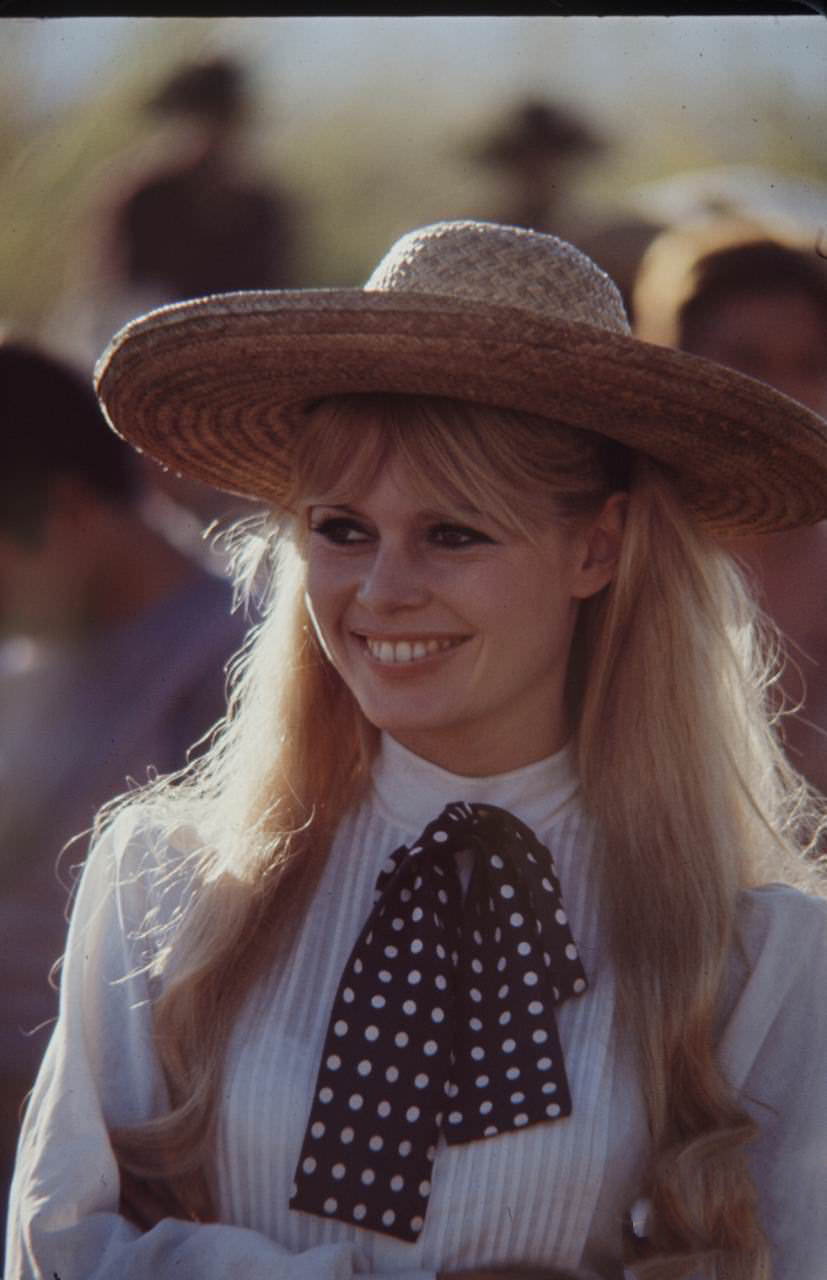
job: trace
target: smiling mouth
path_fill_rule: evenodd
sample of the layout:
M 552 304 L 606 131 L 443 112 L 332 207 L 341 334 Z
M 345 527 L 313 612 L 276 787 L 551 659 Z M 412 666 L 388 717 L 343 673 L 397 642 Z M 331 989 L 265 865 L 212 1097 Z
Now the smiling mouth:
M 419 640 L 396 640 L 380 639 L 363 635 L 359 638 L 372 658 L 379 662 L 389 664 L 404 664 L 422 660 L 455 648 L 464 643 L 467 637 L 444 637 Z

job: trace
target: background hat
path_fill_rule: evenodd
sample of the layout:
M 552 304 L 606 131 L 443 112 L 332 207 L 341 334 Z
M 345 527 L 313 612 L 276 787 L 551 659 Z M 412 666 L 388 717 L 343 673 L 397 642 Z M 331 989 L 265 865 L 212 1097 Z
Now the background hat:
M 604 149 L 605 143 L 582 118 L 562 104 L 530 99 L 516 106 L 509 114 L 502 129 L 482 143 L 472 148 L 472 157 L 482 162 L 506 168 L 532 163 L 544 156 L 552 160 L 590 155 Z
M 114 430 L 153 458 L 178 472 L 246 497 L 280 504 L 290 483 L 291 425 L 301 408 L 327 394 L 383 392 L 438 395 L 525 411 L 605 434 L 662 462 L 672 474 L 686 502 L 704 523 L 720 532 L 745 533 L 785 528 L 827 517 L 827 422 L 770 387 L 708 361 L 633 338 L 619 293 L 609 278 L 577 249 L 553 236 L 487 222 L 441 222 L 404 235 L 391 249 L 362 289 L 248 292 L 215 296 L 162 308 L 131 323 L 114 338 L 95 370 L 99 396 Z
M 147 102 L 148 109 L 160 115 L 188 115 L 205 120 L 228 121 L 238 118 L 243 112 L 246 97 L 245 74 L 243 68 L 231 58 L 218 57 L 206 62 L 184 65 L 177 70 Z

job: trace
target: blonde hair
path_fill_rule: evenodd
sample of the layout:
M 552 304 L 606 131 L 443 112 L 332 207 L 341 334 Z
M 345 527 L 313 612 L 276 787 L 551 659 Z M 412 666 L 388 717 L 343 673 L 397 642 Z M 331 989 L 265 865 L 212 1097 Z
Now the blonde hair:
M 569 683 L 583 798 L 605 837 L 602 869 L 619 990 L 618 1021 L 639 1059 L 653 1151 L 647 1187 L 655 1208 L 655 1231 L 638 1273 L 650 1280 L 687 1275 L 702 1261 L 715 1260 L 726 1280 L 759 1280 L 770 1273 L 742 1149 L 754 1131 L 715 1063 L 715 1027 L 734 938 L 737 893 L 770 878 L 812 884 L 816 876 L 800 853 L 801 831 L 809 816 L 807 796 L 775 739 L 765 706 L 772 675 L 757 634 L 752 606 L 733 565 L 687 515 L 661 470 L 595 434 L 489 407 L 418 397 L 370 396 L 323 401 L 295 425 L 294 492 L 281 522 L 246 536 L 244 578 L 269 583 L 262 621 L 233 673 L 227 720 L 209 753 L 180 778 L 158 783 L 143 799 L 167 829 L 193 825 L 202 843 L 185 865 L 197 888 L 176 932 L 158 942 L 150 966 L 163 985 L 154 1010 L 158 1051 L 169 1086 L 171 1111 L 145 1124 L 111 1133 L 126 1187 L 141 1178 L 157 1188 L 165 1212 L 213 1217 L 211 1174 L 224 1048 L 245 997 L 286 946 L 315 885 L 339 819 L 363 795 L 378 737 L 321 651 L 305 609 L 300 504 L 304 495 L 352 495 L 368 487 L 390 453 L 401 459 L 422 496 L 460 497 L 528 537 L 547 520 L 576 521 L 598 511 L 612 490 L 629 485 L 629 512 L 616 581 L 581 608 Z

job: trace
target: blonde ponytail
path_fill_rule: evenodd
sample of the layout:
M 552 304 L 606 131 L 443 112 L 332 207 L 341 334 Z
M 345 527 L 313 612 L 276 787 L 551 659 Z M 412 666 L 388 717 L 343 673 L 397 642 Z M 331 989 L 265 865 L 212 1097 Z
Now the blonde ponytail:
M 640 460 L 632 487 L 618 577 L 585 621 L 588 672 L 577 736 L 579 766 L 586 804 L 597 819 L 603 838 L 603 882 L 619 991 L 618 1026 L 640 1062 L 653 1152 L 648 1189 L 653 1205 L 654 1231 L 636 1275 L 654 1280 L 688 1275 L 702 1264 L 715 1262 L 720 1280 L 765 1280 L 770 1266 L 743 1151 L 755 1130 L 724 1079 L 715 1056 L 715 1036 L 727 967 L 733 951 L 737 893 L 769 876 L 803 884 L 812 878 L 792 838 L 807 813 L 807 791 L 790 770 L 770 725 L 767 708 L 770 668 L 756 634 L 753 608 L 732 562 L 688 519 L 671 486 L 654 464 Z

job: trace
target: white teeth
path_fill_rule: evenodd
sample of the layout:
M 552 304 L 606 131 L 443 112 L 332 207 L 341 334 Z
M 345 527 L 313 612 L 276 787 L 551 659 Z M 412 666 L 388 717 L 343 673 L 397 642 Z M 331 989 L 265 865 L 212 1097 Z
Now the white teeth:
M 461 641 L 449 638 L 441 639 L 434 638 L 426 641 L 402 641 L 394 642 L 365 637 L 365 643 L 369 652 L 374 659 L 386 663 L 406 663 L 427 657 L 453 647 Z

